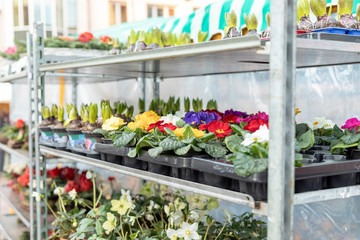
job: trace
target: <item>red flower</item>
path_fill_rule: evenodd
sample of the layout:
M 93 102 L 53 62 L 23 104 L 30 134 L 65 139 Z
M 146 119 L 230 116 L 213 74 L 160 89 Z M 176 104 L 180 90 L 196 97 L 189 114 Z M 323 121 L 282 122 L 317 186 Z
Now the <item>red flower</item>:
M 173 129 L 174 131 L 177 127 L 171 123 L 165 123 L 163 124 L 164 121 L 159 121 L 157 122 L 149 125 L 149 126 L 147 130 L 148 132 L 156 128 L 158 128 L 160 132 L 164 132 L 165 134 L 165 128 L 168 128 L 173 131 Z
M 64 191 L 67 193 L 73 190 L 74 189 L 77 191 L 75 192 L 79 192 L 79 183 L 78 185 L 75 181 L 69 180 L 71 181 L 68 181 L 66 185 L 64 187 Z
M 18 119 L 15 123 L 16 127 L 20 129 L 24 127 L 25 123 L 22 119 Z
M 171 123 L 166 123 L 158 127 L 160 132 L 165 132 L 163 133 L 167 132 L 165 130 L 165 128 L 169 128 L 170 130 L 174 131 L 177 127 Z
M 29 167 L 27 167 L 23 174 L 22 176 L 21 174 L 21 176 L 17 178 L 17 182 L 21 184 L 24 187 L 28 186 L 30 180 L 29 180 L 30 178 Z
M 213 121 L 208 124 L 203 124 L 199 125 L 199 130 L 204 131 L 204 130 L 208 130 L 209 126 Z
M 223 137 L 231 135 L 232 130 L 228 123 L 226 123 L 219 121 L 213 121 L 209 123 L 208 131 L 210 132 L 214 132 L 217 138 L 218 137 Z
M 239 117 L 233 114 L 228 114 L 230 115 L 225 116 L 223 119 L 224 122 L 231 123 L 236 123 L 236 121 Z
M 81 36 L 78 37 L 78 41 L 82 42 L 83 43 L 87 43 L 94 38 L 93 34 L 89 32 L 85 32 L 79 35 Z
M 61 172 L 62 171 L 58 168 L 55 168 L 51 170 L 47 170 L 47 175 L 51 178 L 53 179 L 59 176 Z
M 106 36 L 102 36 L 98 39 L 101 41 L 105 43 L 106 43 L 113 38 L 110 37 L 105 35 Z
M 80 188 L 79 189 L 81 192 L 88 191 L 92 189 L 92 182 L 91 180 L 86 178 L 86 171 L 84 172 L 83 173 L 79 175 L 78 182 Z
M 268 122 L 263 119 L 260 119 L 256 120 L 251 120 L 248 125 L 247 124 L 244 128 L 244 130 L 249 130 L 247 131 L 253 132 L 257 131 L 260 127 L 261 125 L 265 125 L 268 126 Z
M 158 121 L 155 123 L 150 124 L 147 130 L 147 132 L 151 131 L 151 130 L 159 127 L 164 121 Z
M 115 177 L 108 177 L 108 181 L 112 182 L 113 181 L 115 180 Z
M 79 170 L 72 168 L 66 167 L 62 169 L 60 174 L 60 178 L 63 180 L 74 180 L 76 173 Z

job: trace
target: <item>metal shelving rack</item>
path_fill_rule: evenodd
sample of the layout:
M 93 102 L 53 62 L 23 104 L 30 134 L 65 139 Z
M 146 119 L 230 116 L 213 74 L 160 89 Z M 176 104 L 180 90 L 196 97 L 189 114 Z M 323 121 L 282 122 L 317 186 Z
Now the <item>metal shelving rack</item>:
M 8 206 L 14 210 L 15 215 L 4 214 L 0 216 L 0 229 L 7 239 L 11 240 L 15 240 L 19 239 L 20 235 L 26 230 L 30 230 L 31 223 L 30 216 L 30 212 L 25 210 L 21 206 L 21 202 L 19 196 L 12 191 L 4 182 L 5 179 L 0 175 L 0 198 L 5 201 Z M 22 161 L 29 164 L 29 156 L 27 151 L 18 149 L 13 149 L 3 144 L 0 144 L 0 151 L 3 151 L 8 154 L 15 156 Z M 17 218 L 22 222 L 23 226 L 17 223 Z
M 294 106 L 295 68 L 299 68 L 360 63 L 360 45 L 356 43 L 350 43 L 322 40 L 296 39 L 295 32 L 296 25 L 295 16 L 296 1 L 281 1 L 271 0 L 272 24 L 272 39 L 271 44 L 261 41 L 255 36 L 247 36 L 239 38 L 195 44 L 116 56 L 110 56 L 60 63 L 39 65 L 42 48 L 42 24 L 34 24 L 33 48 L 34 54 L 32 78 L 34 82 L 35 96 L 35 105 L 31 105 L 32 111 L 37 114 L 34 127 L 39 121 L 39 109 L 44 98 L 38 98 L 44 88 L 45 74 L 50 73 L 60 76 L 65 70 L 64 77 L 73 77 L 80 81 L 100 81 L 153 78 L 155 92 L 159 93 L 159 78 L 170 78 L 261 71 L 270 70 L 270 86 L 271 90 L 270 107 L 270 124 L 269 175 L 268 179 L 269 185 L 268 202 L 254 202 L 252 197 L 248 195 L 224 190 L 190 182 L 132 169 L 45 147 L 39 146 L 38 131 L 36 129 L 35 148 L 37 186 L 40 186 L 40 168 L 46 164 L 41 154 L 50 154 L 110 170 L 132 176 L 165 184 L 187 190 L 201 192 L 201 193 L 252 207 L 257 213 L 268 215 L 268 240 L 292 239 L 293 219 L 293 205 L 333 199 L 340 199 L 346 196 L 356 196 L 360 195 L 359 187 L 348 187 L 298 194 L 294 194 Z M 37 231 L 37 239 L 40 239 L 45 225 L 39 213 L 37 217 Z M 38 202 L 38 212 L 40 206 Z

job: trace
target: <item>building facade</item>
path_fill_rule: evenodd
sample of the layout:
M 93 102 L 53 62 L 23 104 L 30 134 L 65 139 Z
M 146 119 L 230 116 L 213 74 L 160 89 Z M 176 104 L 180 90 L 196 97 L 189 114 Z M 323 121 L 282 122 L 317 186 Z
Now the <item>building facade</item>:
M 0 0 L 0 51 L 13 44 L 13 39 L 21 40 L 25 40 L 26 32 L 30 29 L 28 24 L 38 20 L 46 23 L 44 26 L 48 37 L 63 35 L 74 35 L 86 31 L 100 30 L 115 24 L 144 20 L 148 18 L 175 16 L 180 17 L 191 13 L 195 10 L 218 0 Z

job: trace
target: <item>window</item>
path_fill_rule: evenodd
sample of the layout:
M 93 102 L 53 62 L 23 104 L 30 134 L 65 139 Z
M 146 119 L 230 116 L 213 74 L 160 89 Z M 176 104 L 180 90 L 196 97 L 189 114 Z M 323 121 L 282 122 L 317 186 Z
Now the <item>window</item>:
M 153 18 L 157 17 L 164 16 L 164 9 L 163 7 L 159 7 L 154 5 L 148 5 L 147 10 L 148 19 L 149 18 Z
M 163 15 L 163 9 L 161 8 L 157 8 L 157 15 L 158 17 L 162 17 Z
M 110 25 L 119 24 L 127 21 L 127 10 L 126 5 L 125 5 L 118 2 L 116 3 L 110 3 L 109 8 L 110 6 L 110 10 L 109 17 L 110 17 L 109 21 Z
M 169 8 L 169 16 L 174 16 L 174 11 L 175 13 L 174 9 L 175 8 Z

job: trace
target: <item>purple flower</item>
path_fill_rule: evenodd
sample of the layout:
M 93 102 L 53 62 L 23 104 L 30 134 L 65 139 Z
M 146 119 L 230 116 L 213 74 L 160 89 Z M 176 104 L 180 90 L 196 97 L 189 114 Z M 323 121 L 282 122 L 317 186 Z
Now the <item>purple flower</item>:
M 225 116 L 232 114 L 239 117 L 244 118 L 245 118 L 249 116 L 246 112 L 236 111 L 232 110 L 234 109 L 229 109 L 231 110 L 226 110 L 225 112 Z
M 185 122 L 191 125 L 195 125 L 200 124 L 200 118 L 198 114 L 192 111 L 186 113 L 184 118 L 183 119 Z
M 197 113 L 200 119 L 200 124 L 207 124 L 211 122 L 212 121 L 216 121 L 218 118 L 216 114 L 214 113 L 203 112 L 199 112 Z

